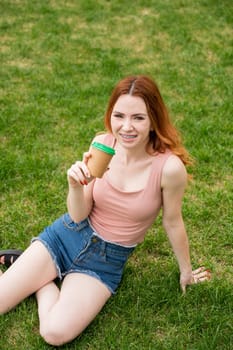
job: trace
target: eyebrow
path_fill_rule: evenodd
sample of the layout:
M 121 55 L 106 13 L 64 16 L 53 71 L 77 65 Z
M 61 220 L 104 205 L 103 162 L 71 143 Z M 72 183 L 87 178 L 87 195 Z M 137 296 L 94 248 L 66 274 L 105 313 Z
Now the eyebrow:
M 132 114 L 132 116 L 147 116 L 147 114 L 145 113 L 136 113 Z M 117 114 L 124 115 L 124 113 L 116 111 L 113 111 L 113 113 Z

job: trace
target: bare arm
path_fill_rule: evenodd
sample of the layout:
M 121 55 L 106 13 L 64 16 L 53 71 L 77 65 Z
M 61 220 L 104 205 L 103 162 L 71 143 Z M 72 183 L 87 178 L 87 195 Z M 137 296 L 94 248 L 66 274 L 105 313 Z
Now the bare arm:
M 190 260 L 189 243 L 182 215 L 182 200 L 187 181 L 187 175 L 185 167 L 179 158 L 175 156 L 170 156 L 166 163 L 163 170 L 161 186 L 163 191 L 163 225 L 167 233 L 170 242 L 178 262 L 180 271 L 180 283 L 182 291 L 185 292 L 186 286 L 190 284 L 196 283 L 210 278 L 209 271 L 204 271 L 204 268 L 200 268 L 192 272 L 192 268 Z
M 163 225 L 166 231 L 179 265 L 180 272 L 182 277 L 186 276 L 187 281 L 192 278 L 192 269 L 190 261 L 189 246 L 188 239 L 183 221 L 181 208 L 182 206 L 182 200 L 187 180 L 187 174 L 184 166 L 180 159 L 172 155 L 167 161 L 164 167 L 162 177 L 163 203 Z
M 67 174 L 68 183 L 69 187 L 67 199 L 67 205 L 68 211 L 72 219 L 76 222 L 78 222 L 86 218 L 89 214 L 92 208 L 93 202 L 93 194 L 94 178 L 91 176 L 87 166 L 88 160 L 91 157 L 90 150 L 88 152 L 84 153 L 82 161 L 78 161 L 75 163 L 68 169 Z M 104 140 L 105 135 L 98 135 L 92 140 L 100 142 Z
M 76 222 L 78 222 L 86 218 L 89 214 L 91 210 L 93 202 L 92 195 L 93 188 L 94 182 L 90 175 L 85 163 L 85 161 L 78 161 L 70 167 L 67 173 L 68 183 L 69 186 L 67 200 L 67 205 L 68 211 L 72 219 Z

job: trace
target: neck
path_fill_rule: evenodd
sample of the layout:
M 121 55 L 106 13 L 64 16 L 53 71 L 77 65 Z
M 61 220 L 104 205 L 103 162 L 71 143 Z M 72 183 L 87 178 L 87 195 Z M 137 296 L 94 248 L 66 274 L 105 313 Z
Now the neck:
M 126 165 L 147 159 L 149 157 L 150 157 L 145 148 L 135 149 L 136 148 L 131 149 L 127 149 L 121 146 L 122 145 L 117 145 L 116 148 L 117 153 L 122 163 Z

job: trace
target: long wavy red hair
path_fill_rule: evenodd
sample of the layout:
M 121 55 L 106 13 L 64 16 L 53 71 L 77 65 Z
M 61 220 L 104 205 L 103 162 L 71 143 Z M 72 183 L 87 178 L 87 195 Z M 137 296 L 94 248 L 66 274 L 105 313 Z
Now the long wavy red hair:
M 141 97 L 144 101 L 146 105 L 149 118 L 150 118 L 152 130 L 150 131 L 147 151 L 150 153 L 154 153 L 158 152 L 163 153 L 167 149 L 169 149 L 182 160 L 185 165 L 191 164 L 192 161 L 187 151 L 183 146 L 179 132 L 171 122 L 168 111 L 163 100 L 157 85 L 150 77 L 142 75 L 135 76 L 129 76 L 121 80 L 115 87 L 110 97 L 107 109 L 105 115 L 105 126 L 108 132 L 112 133 L 111 124 L 111 116 L 113 108 L 116 102 L 121 95 L 126 94 L 133 96 Z

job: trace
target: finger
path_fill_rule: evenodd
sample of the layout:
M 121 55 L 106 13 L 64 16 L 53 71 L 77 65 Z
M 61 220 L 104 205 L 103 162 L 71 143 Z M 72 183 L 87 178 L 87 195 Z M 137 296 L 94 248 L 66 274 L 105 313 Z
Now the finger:
M 199 279 L 210 280 L 211 278 L 211 272 L 208 270 L 204 271 L 206 272 L 200 274 Z
M 211 274 L 209 270 L 207 270 L 198 274 L 195 275 L 199 278 L 208 277 L 211 275 Z
M 181 285 L 181 289 L 183 294 L 187 293 L 186 292 L 186 285 L 182 284 Z
M 87 178 L 91 178 L 91 175 L 89 170 L 87 166 L 87 159 L 86 161 L 84 157 L 83 162 L 76 162 L 79 164 L 77 164 L 80 169 L 82 172 L 83 176 Z
M 84 163 L 82 169 L 82 170 L 84 174 L 85 177 L 87 178 L 91 178 L 91 176 L 90 172 L 88 168 Z
M 89 171 L 87 167 L 84 162 L 77 161 L 74 165 L 73 164 L 71 168 L 74 172 L 75 171 L 82 181 L 86 180 L 85 179 L 85 177 L 89 177 L 86 175 L 89 175 Z
M 90 159 L 92 155 L 91 152 L 88 151 L 88 152 L 83 153 L 83 161 L 86 165 L 87 164 L 89 159 Z
M 71 178 L 73 178 L 71 179 L 77 183 L 81 183 L 79 184 L 84 185 L 84 182 L 82 178 L 81 180 L 79 175 L 78 177 L 78 175 L 72 168 L 68 170 L 67 173 L 68 177 Z
M 206 276 L 204 277 L 202 277 L 198 278 L 198 282 L 196 283 L 201 282 L 202 282 L 210 280 L 210 277 Z
M 198 274 L 206 269 L 204 268 L 206 267 L 202 266 L 198 268 L 197 269 L 192 271 L 192 273 L 193 275 Z
M 203 278 L 211 279 L 211 272 L 210 270 L 205 268 L 206 267 L 201 267 L 197 269 L 192 272 L 192 275 L 193 277 L 198 279 Z
M 194 274 L 192 283 L 196 284 L 202 282 L 207 281 L 211 279 L 211 274 L 209 273 L 204 273 L 206 274 L 201 274 L 201 276 L 195 275 Z
M 90 151 L 86 151 L 88 152 L 84 152 L 83 155 L 83 161 L 85 158 L 85 160 L 90 158 L 92 155 Z
M 74 181 L 78 182 L 82 185 L 87 185 L 87 182 L 84 175 L 82 171 L 82 169 L 78 168 L 74 165 L 68 170 L 68 172 L 67 173 L 69 177 L 73 179 Z

